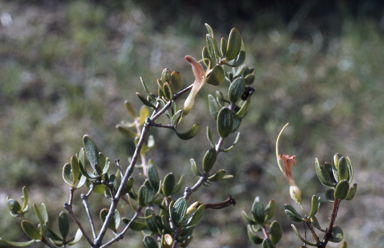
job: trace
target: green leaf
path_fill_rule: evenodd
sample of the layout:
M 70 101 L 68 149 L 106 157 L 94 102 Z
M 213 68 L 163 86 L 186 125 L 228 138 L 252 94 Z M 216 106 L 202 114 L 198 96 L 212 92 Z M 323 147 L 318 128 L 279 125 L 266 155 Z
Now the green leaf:
M 34 226 L 31 222 L 27 220 L 23 220 L 21 223 L 21 226 L 25 234 L 29 237 L 35 240 L 41 240 L 42 236 L 40 232 L 39 231 L 36 226 Z
M 252 214 L 256 222 L 260 225 L 264 225 L 265 215 L 264 207 L 262 203 L 260 202 L 258 197 L 257 196 L 252 206 Z
M 46 207 L 44 203 L 42 203 L 41 206 L 41 213 L 43 221 L 43 222 L 46 226 L 48 222 L 48 213 Z
M 265 208 L 265 214 L 266 212 L 265 219 L 263 220 L 267 221 L 272 218 L 275 212 L 276 208 L 276 204 L 274 200 L 270 200 L 268 204 Z
M 218 181 L 222 180 L 226 173 L 227 172 L 223 169 L 220 170 L 213 175 L 208 178 L 211 181 Z
M 342 244 L 341 248 L 347 248 L 347 242 L 345 240 Z
M 203 185 L 207 187 L 213 186 L 212 185 L 211 181 L 207 180 L 203 182 Z
M 207 133 L 206 131 L 208 141 L 209 141 L 212 148 L 215 148 L 215 143 L 214 143 L 212 138 L 212 134 L 210 130 L 209 126 L 207 126 Z
M 68 215 L 64 212 L 62 211 L 59 215 L 58 221 L 59 227 L 60 232 L 64 240 L 65 240 L 69 232 L 69 222 Z
M 141 231 L 147 228 L 146 224 L 136 221 L 134 221 L 130 224 L 130 228 L 135 231 Z M 131 219 L 124 217 L 122 219 L 125 224 L 128 225 L 128 224 L 131 220 Z
M 180 133 L 176 131 L 177 136 L 181 139 L 184 140 L 188 140 L 193 138 L 197 133 L 199 129 L 199 124 L 197 123 L 195 124 L 194 124 L 190 130 L 184 133 Z
M 237 78 L 231 83 L 231 84 L 228 91 L 228 95 L 229 99 L 232 103 L 236 103 L 241 97 L 244 91 L 245 87 L 245 82 L 243 78 L 241 77 Z
M 211 149 L 207 151 L 203 159 L 203 171 L 208 174 L 212 168 L 216 160 L 217 153 L 215 149 L 213 148 L 211 148 Z
M 173 98 L 173 91 L 171 87 L 168 82 L 165 82 L 163 85 L 163 91 L 166 99 L 168 100 L 172 100 Z
M 352 200 L 356 192 L 357 188 L 357 183 L 355 183 L 349 190 L 347 195 L 345 199 L 348 200 Z
M 184 219 L 187 208 L 187 204 L 185 199 L 184 198 L 180 198 L 171 206 L 170 213 L 170 217 L 173 223 L 178 227 L 181 225 Z
M 72 246 L 73 245 L 79 242 L 83 236 L 83 234 L 81 230 L 79 229 L 78 229 L 73 240 L 69 242 L 68 241 L 68 245 Z
M 142 77 L 140 77 L 140 80 L 143 87 L 147 94 L 151 94 L 150 93 Z
M 30 245 L 35 242 L 37 241 L 35 240 L 26 241 L 22 242 L 18 242 L 5 240 L 1 238 L 0 237 L 0 241 L 1 241 L 9 245 L 17 247 L 25 247 Z
M 331 177 L 329 173 L 325 167 L 325 166 L 320 165 L 320 164 L 317 158 L 315 160 L 315 165 L 316 173 L 318 177 L 320 182 L 325 186 L 331 188 L 335 187 Z
M 324 229 L 322 229 L 316 217 L 314 216 L 312 216 L 311 219 L 312 222 L 315 227 L 319 230 L 325 233 L 327 231 Z
M 224 63 L 227 65 L 232 67 L 236 67 L 239 66 L 244 63 L 246 56 L 246 51 L 245 46 L 243 40 L 241 40 L 241 47 L 240 52 L 236 58 L 230 61 L 227 59 L 228 60 Z M 226 57 L 228 55 L 227 53 Z
M 127 194 L 128 193 L 129 193 L 132 188 L 134 180 L 131 176 L 128 180 L 127 185 L 122 194 L 123 195 Z
M 157 242 L 151 237 L 149 236 L 145 236 L 143 240 L 143 244 L 145 248 L 158 248 Z
M 219 60 L 218 61 L 219 55 L 217 53 L 216 49 L 215 48 L 215 44 L 217 47 L 213 38 L 210 34 L 208 34 L 206 35 L 206 39 L 207 49 L 210 57 L 213 60 L 214 64 L 218 64 Z M 211 63 L 211 67 L 213 66 Z
M 163 182 L 163 188 L 162 188 L 164 196 L 167 197 L 171 194 L 174 188 L 175 184 L 175 178 L 173 174 L 171 173 L 170 173 L 166 175 Z
M 36 204 L 34 202 L 33 207 L 35 212 L 38 219 L 40 225 L 39 230 L 40 228 L 40 233 L 43 233 L 43 231 L 45 228 L 45 224 L 42 217 L 41 213 Z
M 152 108 L 156 108 L 153 104 L 142 96 L 137 92 L 136 93 L 136 94 L 140 101 L 145 105 Z
M 349 179 L 349 175 L 347 165 L 346 159 L 343 157 L 341 157 L 337 165 L 337 169 L 339 178 L 339 181 L 343 180 L 347 180 Z
M 296 227 L 294 226 L 296 225 L 291 224 L 291 226 L 293 230 L 299 239 L 306 244 L 312 246 L 317 246 L 317 244 L 313 243 L 310 242 L 301 237 L 301 236 L 298 231 Z
M 229 35 L 226 53 L 226 59 L 229 61 L 234 59 L 237 58 L 241 50 L 242 43 L 242 39 L 239 32 L 236 28 L 233 28 L 230 33 Z
M 148 188 L 144 185 L 141 185 L 140 189 L 139 187 L 138 196 L 138 202 L 141 207 L 143 207 L 147 205 L 148 204 L 149 196 L 149 192 Z
M 225 39 L 226 38 L 221 38 L 220 47 L 221 52 L 224 58 L 226 56 L 227 42 Z
M 330 202 L 334 202 L 334 189 L 328 189 L 325 193 L 325 198 Z
M 212 117 L 216 120 L 217 120 L 217 117 L 220 110 L 220 108 L 218 104 L 213 96 L 209 94 L 208 97 L 209 110 Z
M 247 99 L 241 107 L 240 110 L 239 110 L 235 113 L 234 118 L 239 119 L 241 119 L 245 117 L 249 111 L 251 104 L 251 99 L 253 98 L 247 98 Z
M 217 65 L 215 65 L 212 70 L 211 70 L 208 72 L 206 82 L 212 85 L 217 86 L 221 85 L 225 79 L 224 70 L 221 66 Z
M 252 230 L 251 225 L 248 225 L 247 228 L 247 232 L 249 240 L 254 244 L 258 244 L 257 245 L 262 243 L 263 241 L 263 239 L 256 235 Z
M 161 218 L 162 223 L 164 227 L 166 230 L 167 231 L 171 233 L 175 232 L 173 230 L 170 226 L 168 219 L 165 215 L 162 215 Z
M 311 205 L 311 210 L 309 215 L 308 218 L 312 218 L 317 212 L 320 207 L 320 205 L 321 201 L 320 203 L 321 198 L 314 195 L 312 196 Z
M 238 141 L 240 136 L 240 132 L 238 132 L 236 136 L 235 140 L 231 146 L 225 149 L 222 149 L 222 151 L 227 152 L 231 151 L 235 146 L 236 145 Z
M 202 175 L 199 171 L 197 167 L 196 163 L 194 159 L 190 159 L 191 165 L 191 169 L 193 173 L 197 176 L 201 176 Z
M 196 225 L 201 218 L 204 212 L 205 208 L 205 204 L 201 204 L 188 220 L 187 225 Z
M 227 107 L 223 107 L 219 112 L 218 114 L 217 121 L 217 129 L 218 133 L 222 138 L 226 138 L 232 131 L 233 125 L 233 117 L 231 112 Z
M 291 205 L 287 204 L 285 204 L 284 209 L 285 209 L 285 213 L 287 216 L 287 217 L 296 222 L 303 222 L 304 220 Z
M 159 184 L 160 182 L 158 172 L 155 166 L 151 165 L 149 165 L 147 171 L 148 169 L 148 179 L 151 186 L 152 186 L 157 192 L 159 188 Z
M 73 181 L 73 176 L 71 171 L 71 167 L 70 163 L 66 163 L 63 168 L 62 173 L 62 177 L 65 182 L 69 185 L 72 185 Z
M 143 106 L 140 109 L 140 125 L 143 125 L 145 122 L 146 118 L 150 117 L 149 116 L 149 111 L 147 107 Z
M 120 214 L 118 210 L 116 209 L 108 226 L 108 228 L 114 231 L 116 231 L 118 228 L 120 224 L 121 220 Z M 100 211 L 99 216 L 103 223 L 104 223 L 109 212 L 109 209 L 105 208 Z
M 331 235 L 330 241 L 333 242 L 337 243 L 342 241 L 343 239 L 343 232 L 341 228 L 337 226 L 333 226 L 332 233 L 332 237 Z
M 73 187 L 74 185 L 78 179 L 80 175 L 80 169 L 79 162 L 76 156 L 72 156 L 70 161 L 71 167 L 71 172 L 73 179 Z
M 167 68 L 163 69 L 163 70 L 161 74 L 161 80 L 163 83 L 168 82 L 170 82 L 171 78 L 171 71 Z
M 267 238 L 263 240 L 262 244 L 262 248 L 274 248 L 272 241 L 268 238 Z
M 349 185 L 352 181 L 354 176 L 354 172 L 352 163 L 349 157 L 346 157 L 347 166 L 349 175 L 349 181 L 348 179 Z
M 130 102 L 126 100 L 125 102 L 124 100 L 124 105 L 129 114 L 134 118 L 138 117 L 137 116 L 135 110 L 133 106 Z M 141 79 L 142 81 L 142 78 Z
M 180 119 L 182 115 L 182 110 L 178 110 L 173 116 L 172 115 L 171 122 L 173 126 L 177 126 L 177 123 L 178 125 Z
M 15 215 L 19 215 L 18 214 L 22 209 L 20 204 L 17 200 L 11 199 L 7 199 L 7 205 L 11 213 Z
M 231 133 L 235 133 L 233 132 L 237 131 L 241 124 L 242 119 L 238 119 L 234 118 L 233 121 L 233 127 Z
M 119 124 L 120 125 L 116 125 L 116 127 L 118 130 L 124 137 L 129 138 L 134 138 L 139 135 L 136 132 L 132 131 L 124 126 Z
M 96 167 L 98 165 L 99 165 L 98 149 L 94 141 L 93 141 L 87 134 L 83 136 L 83 142 L 86 154 L 91 165 L 95 172 L 96 170 L 97 172 Z
M 29 208 L 28 207 L 29 198 L 27 189 L 24 185 L 22 189 L 23 195 L 23 205 L 22 210 L 25 211 Z
M 171 195 L 173 195 L 177 193 L 181 188 L 184 176 L 185 175 L 182 175 L 179 180 L 178 182 L 173 189 L 171 193 Z
M 60 241 L 60 242 L 64 240 L 52 230 L 48 228 L 47 234 L 46 236 L 54 241 Z
M 172 88 L 175 93 L 179 92 L 182 88 L 182 79 L 180 73 L 176 71 L 173 71 L 171 74 L 171 84 Z
M 276 221 L 275 221 L 271 223 L 269 234 L 270 232 L 270 238 L 273 244 L 275 245 L 281 240 L 283 232 L 282 231 L 282 227 L 280 223 Z
M 345 199 L 348 194 L 349 189 L 349 185 L 348 181 L 344 179 L 345 180 L 339 181 L 335 189 L 334 196 L 335 199 L 339 199 L 341 200 Z
M 146 224 L 149 230 L 150 230 L 154 233 L 158 233 L 157 225 L 156 224 L 155 219 L 155 215 L 153 210 L 149 208 L 148 207 L 145 211 L 144 216 L 146 217 L 151 216 L 153 217 L 147 218 L 145 220 Z
M 249 74 L 245 76 L 244 79 L 246 85 L 250 85 L 253 84 L 253 83 L 255 79 L 255 75 L 253 74 Z
M 246 211 L 242 211 L 242 217 L 245 222 L 250 225 L 253 225 L 258 224 L 248 216 L 245 212 Z
M 148 190 L 148 203 L 154 202 L 153 201 L 157 195 L 157 191 L 159 190 L 155 190 L 150 184 L 148 180 L 148 178 L 144 183 L 145 187 L 146 186 Z

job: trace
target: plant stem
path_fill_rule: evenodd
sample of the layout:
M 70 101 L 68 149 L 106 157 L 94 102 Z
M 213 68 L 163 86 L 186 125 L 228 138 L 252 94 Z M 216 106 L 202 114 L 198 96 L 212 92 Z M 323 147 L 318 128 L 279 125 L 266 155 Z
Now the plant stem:
M 329 240 L 332 236 L 332 232 L 335 220 L 336 220 L 338 210 L 341 200 L 337 199 L 335 199 L 334 202 L 333 209 L 332 211 L 330 223 L 328 228 L 323 239 L 323 241 L 321 246 L 318 247 L 320 248 L 325 248 Z
M 96 240 L 96 233 L 95 228 L 91 214 L 87 203 L 87 199 L 88 197 L 91 193 L 94 187 L 94 184 L 92 184 L 91 183 L 90 188 L 89 192 L 86 195 L 82 194 L 81 195 L 82 202 L 86 211 L 88 218 L 90 222 L 92 232 L 94 240 L 95 238 Z
M 48 246 L 49 247 L 54 248 L 58 248 L 46 239 L 44 238 L 46 237 L 42 237 L 41 242 L 42 242 Z

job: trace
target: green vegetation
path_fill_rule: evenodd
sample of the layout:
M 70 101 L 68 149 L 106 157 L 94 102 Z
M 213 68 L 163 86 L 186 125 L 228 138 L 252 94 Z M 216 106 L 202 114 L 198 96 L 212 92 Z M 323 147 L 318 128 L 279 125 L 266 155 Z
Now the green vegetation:
M 246 227 L 241 218 L 241 211 L 248 211 L 256 195 L 264 202 L 274 198 L 278 207 L 290 202 L 286 182 L 282 181 L 276 164 L 274 149 L 276 136 L 286 122 L 290 123 L 280 144 L 282 152 L 296 155 L 297 164 L 292 172 L 301 189 L 310 188 L 314 191 L 303 191 L 304 207 L 309 209 L 311 196 L 324 191 L 315 176 L 314 157 L 326 162 L 336 151 L 350 156 L 354 164 L 359 191 L 353 203 L 347 206 L 337 220 L 337 226 L 348 226 L 345 238 L 352 247 L 373 246 L 383 241 L 382 228 L 380 220 L 382 205 L 380 198 L 383 169 L 381 157 L 384 140 L 383 60 L 384 56 L 382 29 L 378 23 L 365 20 L 358 22 L 344 19 L 340 35 L 327 36 L 314 30 L 310 39 L 296 37 L 282 28 L 277 27 L 260 30 L 240 30 L 247 47 L 247 63 L 255 68 L 255 92 L 252 100 L 253 108 L 242 125 L 241 144 L 227 156 L 218 157 L 217 162 L 235 178 L 222 189 L 223 185 L 215 184 L 201 192 L 199 196 L 210 202 L 221 202 L 229 193 L 237 200 L 237 206 L 210 212 L 211 218 L 203 218 L 194 234 L 194 247 L 251 247 L 246 234 Z M 61 175 L 62 167 L 81 145 L 81 138 L 85 132 L 95 140 L 99 149 L 113 160 L 119 156 L 127 156 L 134 151 L 134 144 L 121 137 L 115 126 L 121 120 L 130 121 L 122 103 L 129 98 L 137 111 L 141 106 L 135 95 L 137 91 L 143 93 L 139 77 L 143 77 L 144 81 L 153 82 L 165 66 L 183 74 L 183 88 L 193 83 L 190 65 L 183 60 L 186 54 L 200 55 L 204 33 L 194 36 L 185 31 L 171 28 L 159 31 L 153 29 L 154 21 L 132 3 L 112 12 L 88 1 L 75 1 L 62 4 L 56 8 L 8 2 L 2 4 L 1 13 L 11 13 L 13 24 L 2 28 L 0 79 L 0 158 L 0 185 L 3 197 L 20 195 L 20 187 L 27 186 L 32 197 L 29 202 L 45 202 L 50 216 L 58 216 L 57 211 L 68 198 L 68 191 L 63 192 Z M 167 130 L 155 130 L 151 132 L 156 140 L 168 140 L 152 152 L 151 158 L 156 159 L 156 165 L 162 178 L 171 170 L 177 175 L 185 174 L 184 186 L 193 184 L 194 177 L 190 173 L 189 159 L 208 150 L 202 127 L 194 140 L 184 144 Z M 19 239 L 20 229 L 8 227 L 20 224 L 10 216 L 6 206 L 2 204 L 0 232 L 2 237 L 12 240 Z M 298 244 L 281 207 L 275 213 L 285 232 L 280 242 L 290 247 Z M 197 103 L 189 116 L 203 127 L 211 124 L 195 113 L 207 107 L 208 99 Z M 142 237 L 128 237 L 133 247 L 142 247 Z M 187 130 L 192 125 L 186 116 L 186 122 L 180 124 L 180 130 Z M 202 89 L 201 95 L 214 90 L 213 86 L 208 85 Z M 318 214 L 325 220 L 330 212 L 320 209 Z M 90 209 L 96 216 L 100 209 Z M 119 157 L 126 165 L 127 157 Z M 75 232 L 67 235 L 74 238 Z M 52 226 L 58 226 L 55 219 Z

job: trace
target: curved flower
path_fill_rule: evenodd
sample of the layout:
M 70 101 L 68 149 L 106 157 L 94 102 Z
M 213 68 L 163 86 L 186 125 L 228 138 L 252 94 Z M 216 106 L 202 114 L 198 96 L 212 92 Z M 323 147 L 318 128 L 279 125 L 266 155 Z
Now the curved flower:
M 195 80 L 192 87 L 191 91 L 184 104 L 183 116 L 187 115 L 193 107 L 194 106 L 194 102 L 196 95 L 206 81 L 205 71 L 204 70 L 200 63 L 195 60 L 192 56 L 186 55 L 188 56 L 185 56 L 186 61 L 192 65 L 192 69 L 194 74 Z
M 301 206 L 301 190 L 296 184 L 293 178 L 291 170 L 291 166 L 295 166 L 296 162 L 295 159 L 295 155 L 291 156 L 284 154 L 279 154 L 278 149 L 278 145 L 279 139 L 282 133 L 285 128 L 289 123 L 287 123 L 282 129 L 279 134 L 276 141 L 276 157 L 278 165 L 281 171 L 286 178 L 290 186 L 290 190 L 289 188 L 291 198 L 299 205 Z M 284 160 L 284 170 L 282 167 L 280 163 L 281 158 L 282 159 Z

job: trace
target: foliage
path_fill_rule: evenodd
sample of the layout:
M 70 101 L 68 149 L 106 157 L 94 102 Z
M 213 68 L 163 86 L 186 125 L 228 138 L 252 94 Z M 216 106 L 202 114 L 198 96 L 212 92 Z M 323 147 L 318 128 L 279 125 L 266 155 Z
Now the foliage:
M 1 241 L 14 246 L 27 246 L 34 242 L 42 242 L 50 247 L 63 247 L 76 244 L 83 236 L 91 247 L 106 247 L 120 240 L 128 230 L 141 231 L 145 236 L 142 242 L 146 248 L 159 247 L 187 247 L 193 239 L 193 232 L 206 209 L 221 209 L 237 204 L 231 195 L 221 202 L 209 203 L 197 201 L 188 205 L 189 197 L 202 186 L 210 187 L 213 183 L 234 178 L 225 169 L 213 170 L 219 154 L 231 151 L 241 138 L 238 132 L 232 144 L 227 148 L 223 148 L 224 140 L 236 133 L 251 108 L 251 100 L 256 88 L 250 87 L 255 78 L 254 68 L 243 65 L 246 55 L 245 45 L 237 29 L 232 29 L 227 40 L 222 37 L 218 46 L 212 29 L 207 23 L 206 45 L 202 51 L 202 62 L 206 65 L 206 70 L 190 55 L 185 56 L 186 61 L 191 64 L 195 80 L 193 84 L 183 89 L 180 73 L 165 68 L 157 82 L 157 93 L 151 93 L 141 77 L 141 83 L 145 91 L 144 95 L 136 93 L 137 97 L 144 105 L 137 114 L 132 104 L 126 100 L 125 108 L 135 121 L 128 123 L 123 122 L 115 127 L 123 136 L 133 140 L 135 149 L 124 172 L 119 160 L 115 161 L 117 167 L 112 167 L 110 159 L 100 152 L 94 140 L 87 134 L 83 136 L 83 145 L 78 154 L 71 157 L 70 162 L 65 164 L 62 171 L 62 178 L 70 187 L 69 201 L 63 205 L 67 213 L 61 212 L 58 219 L 60 236 L 48 227 L 48 213 L 43 203 L 40 210 L 34 203 L 34 209 L 39 225 L 35 226 L 32 222 L 26 219 L 25 214 L 28 210 L 28 192 L 24 187 L 21 205 L 17 200 L 6 198 L 12 217 L 22 217 L 21 228 L 31 240 L 26 242 Z M 178 182 L 173 173 L 169 173 L 161 179 L 154 161 L 146 159 L 146 155 L 155 145 L 154 137 L 148 134 L 153 127 L 167 129 L 174 132 L 181 140 L 191 140 L 199 131 L 199 124 L 194 124 L 188 131 L 179 131 L 179 125 L 193 110 L 195 102 L 199 100 L 198 93 L 205 83 L 227 87 L 227 92 L 216 91 L 214 96 L 208 94 L 208 107 L 210 115 L 204 115 L 204 118 L 212 118 L 216 125 L 218 140 L 214 140 L 210 127 L 207 127 L 207 138 L 211 148 L 205 153 L 200 166 L 194 159 L 190 160 L 192 173 L 198 178 L 193 186 L 185 188 L 183 196 L 179 197 L 174 196 L 182 189 L 184 174 Z M 343 239 L 343 231 L 334 224 L 341 199 L 352 200 L 358 185 L 349 186 L 353 178 L 353 168 L 349 159 L 336 154 L 333 165 L 320 165 L 316 159 L 316 172 L 322 184 L 330 188 L 326 194 L 328 200 L 334 202 L 331 221 L 327 230 L 321 229 L 315 216 L 320 206 L 320 198 L 313 196 L 310 214 L 306 215 L 301 200 L 301 191 L 292 179 L 291 166 L 296 164 L 295 157 L 278 153 L 278 142 L 281 132 L 276 143 L 276 153 L 279 166 L 290 186 L 290 195 L 302 209 L 305 216 L 301 217 L 291 205 L 285 205 L 285 212 L 291 220 L 305 223 L 311 231 L 317 243 L 312 243 L 301 237 L 294 225 L 294 231 L 302 241 L 309 245 L 320 247 L 326 247 L 328 241 L 339 242 Z M 251 241 L 264 247 L 274 247 L 282 238 L 282 228 L 278 221 L 269 222 L 275 212 L 275 203 L 272 199 L 265 209 L 257 197 L 252 207 L 253 220 L 243 212 L 243 216 L 248 225 L 248 234 Z M 89 189 L 86 194 L 82 193 L 81 197 L 91 228 L 90 232 L 84 228 L 73 208 L 75 191 L 85 186 Z M 96 226 L 91 213 L 88 199 L 102 193 L 107 200 L 109 207 L 101 209 L 99 215 L 101 222 L 100 230 L 96 231 Z M 68 238 L 69 228 L 68 213 L 76 223 L 78 230 L 73 238 Z M 130 218 L 122 216 L 122 200 L 133 210 Z M 177 99 L 189 92 L 182 109 L 177 109 Z M 313 230 L 313 226 L 325 233 L 322 243 Z M 135 169 L 141 169 L 144 181 L 132 176 Z M 161 115 L 168 117 L 168 124 L 162 124 L 158 120 Z M 106 233 L 109 228 L 115 236 L 105 241 Z M 262 230 L 266 238 L 259 238 L 253 231 Z M 139 188 L 135 190 L 133 183 L 141 180 Z M 278 161 L 284 159 L 284 170 Z M 126 225 L 120 228 L 122 222 Z M 270 226 L 268 232 L 265 226 Z M 140 157 L 141 164 L 137 164 Z

